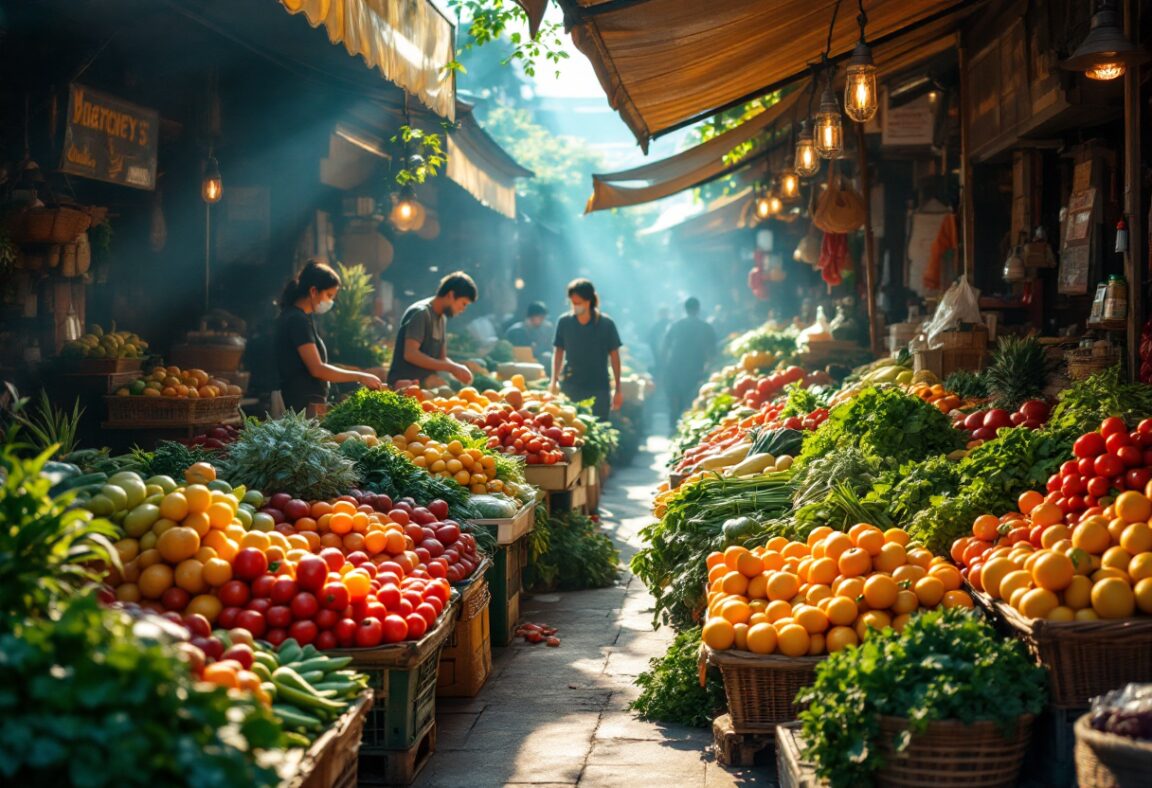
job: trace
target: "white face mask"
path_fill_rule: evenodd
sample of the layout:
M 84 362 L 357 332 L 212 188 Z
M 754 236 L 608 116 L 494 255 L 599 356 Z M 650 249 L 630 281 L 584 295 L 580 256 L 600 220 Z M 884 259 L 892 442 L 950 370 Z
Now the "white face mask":
M 331 310 L 335 302 L 331 300 L 324 300 L 319 303 L 314 305 L 314 313 L 320 315 L 324 314 Z
M 573 305 L 573 313 L 578 316 L 582 315 L 586 313 L 588 308 L 587 305 Z

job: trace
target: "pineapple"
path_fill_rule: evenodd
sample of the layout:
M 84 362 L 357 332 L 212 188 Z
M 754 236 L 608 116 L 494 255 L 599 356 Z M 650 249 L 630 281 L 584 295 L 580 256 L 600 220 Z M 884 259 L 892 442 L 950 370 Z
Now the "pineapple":
M 983 376 L 997 407 L 1012 411 L 1017 409 L 1024 401 L 1042 396 L 1056 365 L 1048 358 L 1042 345 L 1033 337 L 1025 338 L 1006 336 L 1001 338 L 993 356 L 991 365 L 984 371 Z

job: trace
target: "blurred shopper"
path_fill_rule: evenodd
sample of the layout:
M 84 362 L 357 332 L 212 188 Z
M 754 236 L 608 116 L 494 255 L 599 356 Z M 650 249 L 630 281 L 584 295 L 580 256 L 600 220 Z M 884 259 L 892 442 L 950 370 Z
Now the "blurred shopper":
M 478 297 L 478 289 L 473 279 L 463 272 L 454 272 L 442 278 L 435 296 L 415 302 L 405 312 L 401 320 L 391 366 L 388 375 L 388 384 L 394 387 L 405 381 L 420 382 L 434 373 L 447 372 L 466 385 L 472 383 L 473 375 L 467 367 L 450 359 L 447 354 L 446 319 L 461 315 Z
M 551 361 L 551 341 L 553 337 L 553 327 L 547 319 L 548 309 L 542 302 L 532 302 L 527 308 L 524 320 L 512 324 L 505 333 L 505 339 L 515 347 L 530 348 L 535 359 L 547 368 Z
M 556 326 L 552 367 L 551 390 L 554 394 L 560 391 L 576 402 L 595 397 L 593 411 L 597 418 L 607 421 L 611 411 L 620 409 L 623 401 L 620 354 L 621 341 L 614 321 L 599 310 L 599 300 L 594 285 L 588 279 L 575 279 L 568 286 L 567 291 L 572 307 L 571 312 L 560 317 Z M 611 365 L 615 388 L 611 390 L 608 370 Z
M 657 312 L 656 320 L 649 329 L 646 340 L 652 355 L 652 365 L 650 371 L 654 380 L 660 382 L 660 368 L 664 338 L 671 323 L 670 310 L 666 307 L 660 307 Z
M 312 259 L 286 285 L 279 302 L 281 311 L 275 327 L 274 352 L 279 379 L 279 403 L 274 392 L 273 415 L 286 408 L 315 415 L 323 414 L 331 382 L 354 382 L 377 390 L 382 385 L 378 376 L 357 369 L 329 364 L 326 348 L 315 328 L 314 315 L 323 315 L 332 308 L 341 283 L 339 275 L 330 266 Z
M 704 377 L 708 363 L 716 353 L 717 337 L 712 325 L 700 318 L 700 301 L 694 297 L 689 297 L 684 305 L 685 316 L 671 325 L 664 338 L 661 355 L 665 384 L 670 411 L 670 421 L 674 432 L 678 420 L 691 404 Z

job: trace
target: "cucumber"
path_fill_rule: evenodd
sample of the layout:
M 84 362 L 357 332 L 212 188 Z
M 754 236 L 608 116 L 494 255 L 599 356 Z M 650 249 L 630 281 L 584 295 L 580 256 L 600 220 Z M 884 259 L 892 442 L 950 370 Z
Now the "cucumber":
M 323 721 L 300 710 L 295 707 L 282 704 L 273 704 L 271 708 L 272 713 L 279 718 L 287 725 L 300 729 L 309 730 L 318 730 L 324 726 Z

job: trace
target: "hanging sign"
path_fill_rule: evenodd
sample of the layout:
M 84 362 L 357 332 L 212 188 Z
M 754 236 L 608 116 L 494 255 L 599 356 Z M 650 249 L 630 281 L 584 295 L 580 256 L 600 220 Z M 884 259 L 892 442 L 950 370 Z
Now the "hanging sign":
M 94 179 L 147 190 L 154 190 L 156 181 L 159 117 L 158 112 L 131 104 L 113 96 L 73 83 L 70 87 L 70 92 L 61 168 L 65 172 Z

